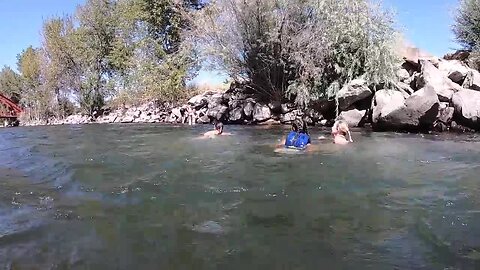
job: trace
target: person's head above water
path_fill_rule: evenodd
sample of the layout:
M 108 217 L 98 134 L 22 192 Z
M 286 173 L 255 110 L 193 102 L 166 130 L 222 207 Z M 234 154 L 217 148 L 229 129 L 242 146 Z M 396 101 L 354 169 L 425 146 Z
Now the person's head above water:
M 344 136 L 346 136 L 349 132 L 349 128 L 347 122 L 343 121 L 342 121 L 338 123 L 338 125 L 337 129 L 340 134 Z
M 292 122 L 292 131 L 308 134 L 307 127 L 304 121 L 300 119 L 296 119 L 296 120 Z
M 223 132 L 223 123 L 219 121 L 218 120 L 215 124 L 215 130 L 219 133 L 217 134 L 222 134 Z

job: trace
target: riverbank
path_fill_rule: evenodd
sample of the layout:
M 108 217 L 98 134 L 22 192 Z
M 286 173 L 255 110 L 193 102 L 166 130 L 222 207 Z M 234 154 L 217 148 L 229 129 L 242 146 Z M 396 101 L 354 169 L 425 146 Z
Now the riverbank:
M 152 101 L 139 106 L 124 106 L 120 108 L 105 108 L 94 117 L 77 114 L 58 120 L 23 122 L 22 125 L 48 125 L 106 123 L 168 123 L 207 124 L 218 120 L 228 124 L 256 124 L 267 123 L 288 124 L 296 118 L 302 118 L 310 125 L 328 126 L 338 119 L 346 120 L 351 127 L 362 127 L 370 124 L 374 130 L 387 131 L 458 131 L 462 132 L 480 130 L 480 73 L 453 56 L 447 60 L 425 55 L 419 51 L 411 50 L 404 58 L 404 62 L 397 72 L 398 80 L 387 87 L 369 85 L 361 77 L 344 86 L 337 94 L 336 100 L 321 99 L 311 103 L 307 109 L 302 109 L 289 102 L 261 102 L 246 85 L 234 84 L 225 92 L 208 92 L 192 97 L 184 104 L 177 105 Z

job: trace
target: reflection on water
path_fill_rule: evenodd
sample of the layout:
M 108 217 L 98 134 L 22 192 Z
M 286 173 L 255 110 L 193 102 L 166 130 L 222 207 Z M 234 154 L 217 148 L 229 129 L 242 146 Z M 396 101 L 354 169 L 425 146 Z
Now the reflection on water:
M 5 129 L 0 130 L 0 268 L 17 269 L 313 269 L 480 269 L 480 174 L 478 138 L 473 135 L 424 135 L 354 132 L 355 143 L 345 147 L 333 145 L 328 140 L 316 141 L 319 151 L 303 154 L 275 153 L 274 146 L 286 131 L 279 128 L 241 127 L 227 127 L 235 136 L 204 140 L 198 138 L 209 126 L 183 127 L 147 125 L 87 125 Z M 329 138 L 326 130 L 313 130 L 314 138 L 323 135 Z

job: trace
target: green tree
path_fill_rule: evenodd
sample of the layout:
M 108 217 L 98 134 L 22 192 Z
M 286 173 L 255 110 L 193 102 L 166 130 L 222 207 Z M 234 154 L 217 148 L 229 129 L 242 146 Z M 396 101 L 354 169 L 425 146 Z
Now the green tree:
M 460 4 L 455 17 L 455 22 L 453 26 L 453 31 L 455 35 L 457 40 L 465 49 L 470 50 L 479 49 L 477 47 L 480 43 L 480 2 L 476 0 L 461 0 Z
M 454 24 L 452 28 L 456 39 L 463 48 L 471 52 L 468 62 L 471 67 L 480 70 L 480 2 L 476 0 L 461 0 L 458 8 L 456 13 L 455 20 Z
M 54 110 L 57 117 L 61 118 L 66 116 L 72 112 L 72 105 L 68 98 L 80 87 L 80 76 L 79 67 L 77 64 L 74 53 L 73 38 L 74 31 L 73 22 L 71 17 L 66 17 L 62 18 L 54 18 L 44 22 L 42 35 L 43 39 L 43 61 L 44 67 L 42 72 L 45 79 L 45 87 L 54 93 L 56 103 Z
M 42 56 L 41 49 L 34 48 L 31 46 L 17 56 L 18 61 L 17 63 L 23 83 L 22 88 L 21 102 L 24 107 L 30 108 L 28 117 L 34 119 L 46 119 L 53 116 L 51 104 L 52 98 L 51 92 L 44 87 L 42 75 Z
M 184 97 L 186 80 L 194 75 L 197 69 L 195 51 L 192 46 L 191 39 L 187 31 L 191 25 L 191 12 L 202 7 L 197 1 L 186 1 L 164 0 L 159 1 L 147 0 L 122 0 L 118 2 L 117 11 L 118 15 L 117 44 L 111 54 L 111 62 L 116 63 L 122 63 L 121 68 L 123 75 L 123 89 L 132 94 L 138 100 L 157 99 L 171 101 L 177 100 Z
M 10 98 L 15 102 L 19 102 L 21 97 L 22 89 L 23 82 L 21 76 L 14 71 L 8 66 L 4 66 L 0 72 L 0 92 Z
M 86 4 L 80 7 L 77 13 L 77 17 L 79 25 L 73 36 L 74 41 L 73 50 L 75 54 L 76 62 L 79 67 L 78 70 L 82 79 L 78 91 L 79 102 L 81 106 L 88 114 L 92 114 L 96 110 L 100 109 L 104 105 L 105 99 L 112 90 L 112 82 L 110 81 L 113 75 L 111 64 L 108 58 L 113 46 L 115 39 L 116 20 L 114 15 L 116 2 L 109 0 L 88 0 Z

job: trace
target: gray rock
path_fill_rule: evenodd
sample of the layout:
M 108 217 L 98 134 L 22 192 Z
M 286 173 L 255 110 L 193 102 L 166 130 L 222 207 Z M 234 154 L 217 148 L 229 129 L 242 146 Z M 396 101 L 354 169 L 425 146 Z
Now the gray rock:
M 255 103 L 248 101 L 245 105 L 243 109 L 244 110 L 244 114 L 247 120 L 248 118 L 248 120 L 252 119 L 253 115 L 254 107 L 255 107 Z
M 215 108 L 219 107 L 224 103 L 223 94 L 219 93 L 217 93 L 210 96 L 206 97 L 208 101 L 208 109 Z
M 243 121 L 243 108 L 239 107 L 238 107 L 229 111 L 229 121 L 232 122 L 236 123 L 241 121 L 242 119 Z
M 131 123 L 133 122 L 135 118 L 132 116 L 126 115 L 128 116 L 123 117 L 120 121 L 122 123 Z
M 337 94 L 338 101 L 340 110 L 344 110 L 348 108 L 353 104 L 358 101 L 362 100 L 371 96 L 373 92 L 369 89 L 365 80 L 361 79 L 355 79 L 343 87 Z
M 470 70 L 467 74 L 464 81 L 463 86 L 464 88 L 473 90 L 480 91 L 480 72 L 479 72 L 475 70 Z
M 403 97 L 398 97 L 396 93 L 386 98 L 386 93 L 380 91 L 379 95 L 374 98 L 377 105 L 383 103 L 381 108 L 373 107 L 373 122 L 375 127 L 381 129 L 410 129 L 414 130 L 431 128 L 437 117 L 439 108 L 439 102 L 437 94 L 432 86 L 428 85 L 413 94 L 402 102 Z M 385 103 L 383 102 L 387 100 L 390 102 Z
M 187 103 L 192 106 L 197 110 L 208 106 L 208 102 L 207 98 L 203 95 L 197 95 L 189 99 Z
M 294 121 L 297 117 L 297 111 L 295 110 L 296 111 L 289 112 L 281 115 L 280 118 L 280 122 L 283 124 L 290 123 Z
M 414 91 L 408 84 L 401 82 L 399 82 L 395 84 L 396 87 L 404 96 L 406 98 L 415 92 Z
M 257 103 L 254 107 L 253 116 L 253 120 L 257 122 L 262 122 L 270 119 L 271 117 L 271 112 L 270 108 L 266 105 L 259 104 Z
M 455 119 L 460 123 L 468 127 L 478 130 L 480 129 L 480 92 L 478 91 L 467 89 L 465 89 L 454 94 L 452 98 L 452 102 L 454 106 L 455 113 L 454 114 Z
M 176 119 L 178 119 L 182 118 L 182 113 L 180 108 L 176 108 L 172 109 L 172 112 L 171 112 L 173 116 L 175 116 Z
M 459 91 L 463 88 L 451 80 L 442 72 L 435 67 L 430 61 L 424 60 L 420 60 L 421 67 L 421 74 L 419 78 L 416 82 L 417 84 L 417 89 L 423 88 L 427 84 L 433 87 L 434 90 L 437 94 L 441 102 L 442 101 L 447 101 L 451 100 L 452 96 L 455 92 Z
M 393 112 L 405 106 L 405 99 L 402 93 L 398 91 L 385 89 L 386 90 L 380 90 L 376 92 L 373 100 L 372 101 L 372 120 L 373 124 L 377 124 Z
M 409 80 L 410 76 L 409 72 L 405 69 L 401 68 L 398 70 L 397 70 L 396 74 L 400 82 L 404 82 L 408 80 Z
M 349 126 L 354 127 L 362 126 L 365 121 L 367 110 L 362 110 L 352 109 L 354 110 L 345 111 L 341 112 L 338 118 L 347 122 Z
M 223 105 L 218 105 L 220 106 L 210 108 L 208 109 L 207 114 L 208 116 L 217 120 L 224 118 L 224 116 L 227 112 L 228 111 L 228 107 Z
M 457 60 L 453 60 L 447 61 L 448 60 L 443 60 L 439 62 L 439 65 L 438 69 L 442 72 L 450 79 L 454 82 L 458 84 L 461 84 L 469 71 L 469 69 L 466 65 L 461 62 Z

